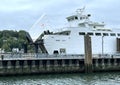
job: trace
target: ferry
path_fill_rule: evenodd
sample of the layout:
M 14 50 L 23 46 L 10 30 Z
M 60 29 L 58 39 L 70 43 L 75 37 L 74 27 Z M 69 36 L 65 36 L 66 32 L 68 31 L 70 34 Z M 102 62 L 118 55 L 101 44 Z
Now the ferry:
M 67 27 L 65 27 L 57 31 L 50 32 L 49 30 L 43 32 L 35 42 L 38 43 L 38 44 L 41 49 L 42 53 L 55 54 L 55 53 L 60 54 L 79 54 L 84 55 L 85 53 L 84 36 L 88 34 L 91 38 L 92 55 L 93 54 L 115 54 L 120 52 L 120 31 L 116 30 L 118 31 L 106 27 L 104 22 L 95 22 L 90 20 L 91 14 L 87 14 L 83 11 L 85 11 L 85 8 L 81 8 L 83 9 L 77 9 L 75 13 L 75 14 L 72 15 L 67 17 L 66 19 L 67 19 L 69 26 Z

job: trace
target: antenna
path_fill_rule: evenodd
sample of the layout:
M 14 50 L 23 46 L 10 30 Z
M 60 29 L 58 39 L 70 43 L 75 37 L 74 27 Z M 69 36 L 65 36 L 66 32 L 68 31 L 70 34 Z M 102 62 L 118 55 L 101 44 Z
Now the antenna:
M 76 10 L 77 14 L 82 14 L 84 11 L 85 9 L 85 5 L 83 8 L 79 9 Z

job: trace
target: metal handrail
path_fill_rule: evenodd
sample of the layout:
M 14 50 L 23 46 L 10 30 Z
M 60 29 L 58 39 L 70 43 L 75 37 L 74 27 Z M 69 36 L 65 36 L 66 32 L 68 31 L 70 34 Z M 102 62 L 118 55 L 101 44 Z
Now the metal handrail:
M 57 54 L 50 55 L 46 54 L 34 53 L 4 53 L 0 54 L 1 55 L 2 55 L 4 59 L 34 59 L 47 58 L 82 58 L 85 56 L 81 55 L 74 54 L 62 55 L 57 55 L 59 54 L 55 55 Z
M 43 59 L 47 58 L 45 59 L 50 58 L 61 59 L 59 58 L 65 59 L 69 58 L 76 59 L 84 59 L 85 57 L 85 55 L 83 54 L 54 54 L 50 55 L 48 54 L 34 53 L 2 53 L 1 55 L 0 53 L 1 59 L 1 60 L 4 59 L 4 60 L 7 59 L 7 60 L 12 59 L 10 60 L 14 59 L 12 60 L 17 59 L 42 59 L 45 58 Z M 93 54 L 92 57 L 95 58 L 120 58 L 120 54 Z

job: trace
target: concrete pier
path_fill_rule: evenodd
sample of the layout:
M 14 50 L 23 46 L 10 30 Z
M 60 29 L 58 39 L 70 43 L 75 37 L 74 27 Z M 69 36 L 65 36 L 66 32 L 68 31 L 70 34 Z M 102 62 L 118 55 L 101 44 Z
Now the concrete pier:
M 10 75 L 23 74 L 27 74 L 40 73 L 38 74 L 45 73 L 55 73 L 72 72 L 86 72 L 85 58 L 83 56 L 79 55 L 57 55 L 57 57 L 56 57 L 53 55 L 43 55 L 37 54 L 38 56 L 36 57 L 34 53 L 34 55 L 26 54 L 21 54 L 21 56 L 16 56 L 19 54 L 14 54 L 15 57 L 12 56 L 7 54 L 8 55 L 4 55 L 4 58 L 0 60 L 0 75 Z M 117 57 L 114 55 L 108 55 L 110 56 L 102 57 L 100 56 L 96 58 L 97 57 L 93 57 L 92 60 L 92 72 L 105 71 L 120 71 L 120 58 L 118 55 Z

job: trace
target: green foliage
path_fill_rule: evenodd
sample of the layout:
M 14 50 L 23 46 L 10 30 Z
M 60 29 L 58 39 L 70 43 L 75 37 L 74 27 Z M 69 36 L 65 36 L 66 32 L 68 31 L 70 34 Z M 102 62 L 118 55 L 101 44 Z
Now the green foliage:
M 19 49 L 23 48 L 23 44 L 26 43 L 28 43 L 25 35 L 26 33 L 26 31 L 22 30 L 19 31 L 19 32 L 11 30 L 3 30 L 5 31 L 0 31 L 0 48 L 5 49 L 5 51 L 9 52 L 12 51 L 12 48 L 19 48 Z

